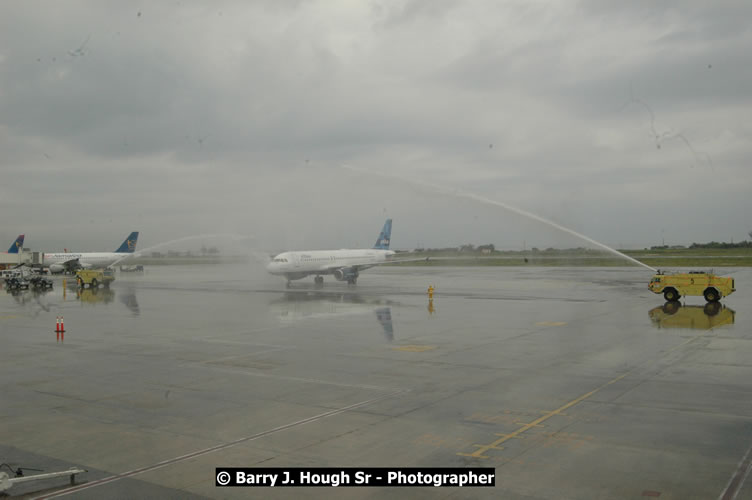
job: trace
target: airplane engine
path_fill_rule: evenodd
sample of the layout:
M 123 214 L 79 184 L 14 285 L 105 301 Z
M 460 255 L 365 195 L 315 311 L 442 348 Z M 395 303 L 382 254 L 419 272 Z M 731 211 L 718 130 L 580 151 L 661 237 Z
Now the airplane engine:
M 53 264 L 49 266 L 49 271 L 52 273 L 60 273 L 64 271 L 65 269 L 64 265 L 58 264 Z
M 341 281 L 346 281 L 350 282 L 356 280 L 359 274 L 357 269 L 349 268 L 340 268 L 333 271 L 333 275 L 336 280 Z

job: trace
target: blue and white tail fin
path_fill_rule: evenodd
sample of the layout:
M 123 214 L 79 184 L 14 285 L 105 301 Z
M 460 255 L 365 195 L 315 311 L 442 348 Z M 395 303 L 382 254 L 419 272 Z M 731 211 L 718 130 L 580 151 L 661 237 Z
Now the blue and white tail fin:
M 25 235 L 21 233 L 10 247 L 7 253 L 17 254 L 22 249 Z
M 390 245 L 391 232 L 392 224 L 392 219 L 387 219 L 377 240 L 373 248 L 383 250 L 388 250 Z
M 138 238 L 139 232 L 132 232 L 115 252 L 118 253 L 131 253 L 135 252 L 137 242 Z

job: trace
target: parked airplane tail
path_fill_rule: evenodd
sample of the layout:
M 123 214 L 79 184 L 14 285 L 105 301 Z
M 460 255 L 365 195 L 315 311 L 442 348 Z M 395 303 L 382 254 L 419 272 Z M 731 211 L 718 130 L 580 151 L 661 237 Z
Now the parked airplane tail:
M 132 232 L 115 252 L 118 253 L 131 253 L 135 252 L 137 242 L 138 238 L 139 232 Z
M 10 247 L 8 251 L 8 253 L 17 254 L 23 246 L 24 239 L 25 235 L 21 233 Z
M 374 249 L 388 250 L 389 249 L 391 234 L 392 223 L 392 219 L 387 219 L 377 240 L 374 246 Z

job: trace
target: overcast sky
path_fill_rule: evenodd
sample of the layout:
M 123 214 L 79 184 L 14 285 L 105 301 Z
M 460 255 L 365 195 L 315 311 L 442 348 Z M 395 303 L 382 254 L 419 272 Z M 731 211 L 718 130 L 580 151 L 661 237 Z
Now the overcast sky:
M 394 218 L 393 247 L 406 248 L 491 243 L 503 249 L 580 246 L 580 241 L 500 209 L 450 195 L 453 189 L 508 203 L 555 221 L 602 242 L 624 248 L 746 238 L 752 227 L 752 84 L 750 2 L 664 1 L 509 2 L 432 0 L 392 1 L 285 1 L 179 2 L 5 2 L 0 9 L 0 240 L 3 250 L 22 232 L 32 250 L 114 250 L 131 230 L 141 231 L 140 249 L 189 235 L 227 233 L 255 236 L 259 250 L 371 246 L 386 216 Z M 344 165 L 446 187 L 450 194 L 434 192 L 410 182 L 343 169 Z

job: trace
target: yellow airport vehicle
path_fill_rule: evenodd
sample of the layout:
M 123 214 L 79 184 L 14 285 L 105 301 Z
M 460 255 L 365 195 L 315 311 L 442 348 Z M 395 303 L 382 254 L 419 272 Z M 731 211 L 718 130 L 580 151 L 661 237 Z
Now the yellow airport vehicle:
M 76 272 L 76 278 L 79 287 L 83 288 L 87 285 L 91 288 L 97 288 L 102 283 L 105 287 L 109 287 L 110 283 L 115 280 L 114 271 L 106 269 L 104 270 L 80 270 Z
M 669 302 L 676 301 L 682 296 L 704 296 L 707 302 L 716 302 L 735 291 L 734 279 L 730 277 L 721 277 L 703 272 L 694 272 L 675 274 L 663 274 L 659 271 L 651 280 L 649 284 L 649 290 L 657 294 L 663 293 L 665 300 Z
M 685 329 L 710 330 L 721 326 L 734 324 L 736 312 L 717 302 L 710 302 L 702 306 L 693 305 L 689 306 L 681 305 L 678 301 L 667 302 L 662 306 L 657 306 L 649 311 L 649 316 L 655 328 L 664 329 L 672 328 Z

